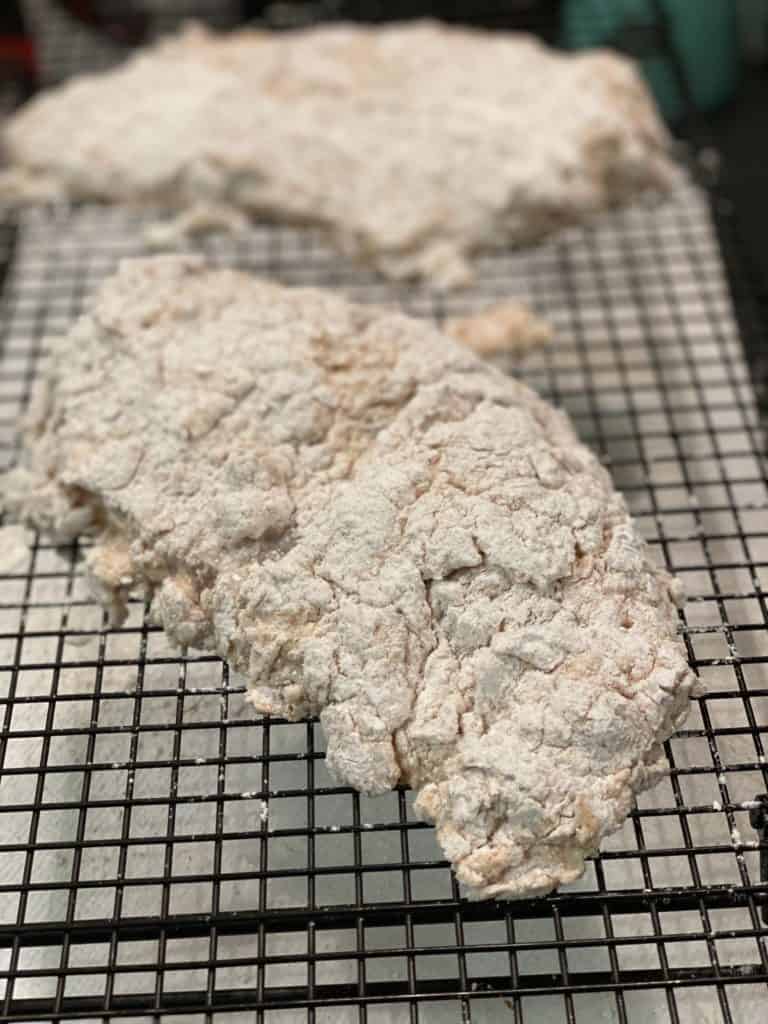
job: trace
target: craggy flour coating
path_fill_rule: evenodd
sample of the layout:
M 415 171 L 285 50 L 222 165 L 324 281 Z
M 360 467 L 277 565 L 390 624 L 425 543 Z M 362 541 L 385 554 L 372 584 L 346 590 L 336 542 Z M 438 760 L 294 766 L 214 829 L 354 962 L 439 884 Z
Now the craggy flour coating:
M 257 709 L 293 719 L 318 713 L 327 734 L 329 766 L 340 780 L 373 794 L 407 782 L 417 791 L 417 812 L 436 824 L 439 841 L 472 897 L 542 894 L 582 873 L 585 858 L 628 814 L 635 793 L 654 782 L 664 767 L 661 744 L 684 718 L 693 681 L 676 635 L 676 583 L 652 566 L 625 507 L 596 458 L 577 440 L 566 416 L 422 322 L 311 290 L 292 290 L 176 257 L 126 263 L 103 288 L 91 311 L 54 347 L 46 390 L 38 395 L 23 464 L 4 479 L 5 501 L 10 512 L 62 539 L 84 531 L 96 535 L 88 565 L 98 588 L 118 613 L 129 588 L 142 584 L 153 596 L 153 614 L 177 643 L 215 650 L 248 680 Z
M 219 36 L 195 26 L 139 54 L 118 70 L 78 78 L 35 99 L 5 124 L 2 143 L 16 169 L 0 183 L 0 194 L 161 203 L 184 211 L 177 227 L 186 232 L 231 221 L 226 209 L 323 225 L 344 251 L 369 261 L 393 278 L 421 277 L 440 287 L 458 286 L 471 278 L 470 256 L 480 248 L 529 240 L 649 189 L 666 190 L 678 177 L 668 155 L 668 138 L 639 75 L 625 58 L 603 52 L 564 56 L 523 35 L 465 30 L 423 22 L 380 28 L 340 25 L 286 33 L 244 31 Z M 152 236 L 160 243 L 173 244 L 175 232 L 162 229 Z

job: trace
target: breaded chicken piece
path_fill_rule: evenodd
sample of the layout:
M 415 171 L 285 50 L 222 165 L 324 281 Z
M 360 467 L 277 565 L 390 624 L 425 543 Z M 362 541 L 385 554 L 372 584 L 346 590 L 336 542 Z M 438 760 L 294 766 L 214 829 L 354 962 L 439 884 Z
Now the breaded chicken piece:
M 150 232 L 151 243 L 172 246 L 180 234 L 238 223 L 243 214 L 321 225 L 341 249 L 396 279 L 420 278 L 439 288 L 453 288 L 472 279 L 472 254 L 484 249 L 527 242 L 647 191 L 666 191 L 680 176 L 669 156 L 670 140 L 639 74 L 626 58 L 606 52 L 562 54 L 525 35 L 454 28 L 427 21 L 378 27 L 339 24 L 286 33 L 243 31 L 221 36 L 195 26 L 138 54 L 117 70 L 77 78 L 34 99 L 4 125 L 1 141 L 13 167 L 0 182 L 0 197 L 57 197 L 161 205 L 181 211 L 176 224 Z
M 153 615 L 177 643 L 215 651 L 246 678 L 257 710 L 292 719 L 318 714 L 328 737 L 328 766 L 341 781 L 373 794 L 405 782 L 417 791 L 416 812 L 437 826 L 437 838 L 470 896 L 477 898 L 539 895 L 581 875 L 586 858 L 628 815 L 636 793 L 652 784 L 665 769 L 662 744 L 685 718 L 694 680 L 677 635 L 679 585 L 652 564 L 625 505 L 599 461 L 577 439 L 567 418 L 522 384 L 503 375 L 425 323 L 309 289 L 290 289 L 177 257 L 129 262 L 102 289 L 91 309 L 54 347 L 46 385 L 38 396 L 22 464 L 2 481 L 7 511 L 62 540 L 86 532 L 96 541 L 87 561 L 95 586 L 118 615 L 129 590 L 141 585 L 152 598 Z

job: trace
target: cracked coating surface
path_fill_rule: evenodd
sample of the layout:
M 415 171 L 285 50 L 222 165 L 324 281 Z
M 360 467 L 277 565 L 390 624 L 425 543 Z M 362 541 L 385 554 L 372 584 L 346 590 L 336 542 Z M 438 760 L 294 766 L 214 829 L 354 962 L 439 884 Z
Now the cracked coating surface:
M 627 59 L 604 52 L 563 55 L 523 35 L 481 32 L 420 22 L 376 28 L 340 24 L 287 33 L 242 31 L 221 37 L 196 26 L 143 52 L 115 71 L 80 77 L 33 100 L 5 124 L 2 142 L 15 168 L 0 181 L 0 197 L 61 197 L 162 203 L 185 211 L 174 225 L 152 232 L 152 244 L 173 244 L 177 234 L 232 220 L 226 209 L 324 225 L 342 249 L 395 278 L 418 277 L 448 289 L 471 279 L 471 255 L 481 248 L 532 240 L 648 190 L 665 190 L 679 177 L 668 156 L 668 137 L 639 76 Z
M 62 539 L 84 532 L 96 535 L 88 566 L 96 585 L 118 614 L 129 588 L 142 585 L 153 595 L 153 614 L 178 643 L 215 650 L 247 678 L 256 709 L 293 718 L 318 713 L 328 736 L 328 765 L 340 780 L 374 794 L 404 781 L 418 791 L 417 812 L 436 824 L 439 842 L 473 897 L 537 895 L 581 874 L 585 856 L 627 816 L 635 793 L 651 784 L 664 768 L 661 744 L 684 718 L 693 681 L 676 634 L 677 583 L 654 567 L 605 469 L 576 438 L 566 417 L 429 326 L 400 315 L 350 304 L 327 292 L 288 289 L 177 257 L 127 262 L 102 289 L 88 315 L 54 346 L 46 385 L 36 397 L 23 464 L 3 480 L 7 510 Z

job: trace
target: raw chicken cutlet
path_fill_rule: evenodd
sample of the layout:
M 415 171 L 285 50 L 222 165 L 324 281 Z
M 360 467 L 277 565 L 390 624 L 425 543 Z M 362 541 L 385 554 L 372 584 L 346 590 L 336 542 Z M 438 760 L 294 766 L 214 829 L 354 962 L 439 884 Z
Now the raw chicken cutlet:
M 80 77 L 33 100 L 6 123 L 1 138 L 14 169 L 0 182 L 0 197 L 66 198 L 164 204 L 180 211 L 177 228 L 191 233 L 238 222 L 243 214 L 316 224 L 326 228 L 341 250 L 372 263 L 391 278 L 420 278 L 445 289 L 472 279 L 471 256 L 481 249 L 529 241 L 649 190 L 666 191 L 679 176 L 669 157 L 669 139 L 638 73 L 627 59 L 607 52 L 564 55 L 525 35 L 452 28 L 430 21 L 374 28 L 341 24 L 286 33 L 243 31 L 220 36 L 195 26 L 142 52 L 117 70 Z M 152 235 L 161 244 L 174 244 L 180 233 L 172 228 Z
M 246 679 L 258 711 L 292 719 L 318 714 L 326 733 L 328 766 L 339 780 L 371 794 L 405 783 L 416 791 L 416 811 L 437 826 L 437 838 L 469 895 L 476 898 L 539 895 L 581 875 L 586 858 L 627 816 L 635 796 L 664 772 L 663 742 L 684 719 L 694 681 L 676 634 L 678 584 L 652 564 L 622 500 L 596 458 L 578 441 L 566 416 L 432 327 L 402 315 L 353 304 L 322 290 L 289 289 L 177 256 L 125 263 L 66 337 L 54 344 L 45 384 L 36 395 L 22 463 L 2 482 L 7 511 L 63 542 L 81 533 L 95 537 L 87 569 L 118 620 L 130 589 L 142 586 L 151 595 L 153 616 L 178 644 L 215 651 Z

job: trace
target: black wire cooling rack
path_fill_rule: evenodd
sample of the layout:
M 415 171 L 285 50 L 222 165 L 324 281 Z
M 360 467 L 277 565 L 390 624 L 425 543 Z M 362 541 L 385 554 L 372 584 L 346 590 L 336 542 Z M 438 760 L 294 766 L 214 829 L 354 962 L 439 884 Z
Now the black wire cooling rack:
M 682 731 L 667 744 L 670 777 L 648 795 L 580 882 L 547 899 L 506 904 L 463 902 L 429 830 L 413 819 L 407 791 L 370 800 L 335 784 L 325 769 L 318 727 L 255 719 L 218 659 L 173 651 L 136 601 L 123 628 L 110 629 L 82 586 L 78 547 L 57 551 L 39 539 L 2 581 L 0 608 L 0 945 L 7 1020 L 206 1019 L 237 1009 L 250 1021 L 634 1021 L 757 1021 L 768 1005 L 768 931 L 760 917 L 767 890 L 760 877 L 756 795 L 767 789 L 768 682 L 766 478 L 760 429 L 706 198 L 689 188 L 656 211 L 625 211 L 528 251 L 486 258 L 475 290 L 440 300 L 425 291 L 395 289 L 338 261 L 312 231 L 258 226 L 237 242 L 218 240 L 207 247 L 211 260 L 294 282 L 335 286 L 362 300 L 399 302 L 414 314 L 439 318 L 512 294 L 527 297 L 556 327 L 557 340 L 525 365 L 524 378 L 570 412 L 582 436 L 603 454 L 660 560 L 684 578 L 691 596 L 682 625 L 691 661 L 708 688 Z M 3 296 L 2 457 L 8 465 L 17 454 L 15 432 L 48 336 L 63 330 L 118 259 L 141 251 L 141 223 L 121 211 L 84 209 L 23 215 Z
M 398 304 L 413 314 L 439 320 L 512 296 L 524 297 L 555 326 L 556 340 L 513 370 L 570 413 L 581 436 L 604 457 L 657 557 L 684 580 L 691 598 L 680 620 L 688 655 L 706 688 L 682 730 L 665 745 L 671 771 L 589 865 L 585 878 L 545 899 L 504 903 L 464 902 L 429 828 L 414 819 L 405 789 L 372 800 L 337 784 L 326 771 L 319 727 L 256 718 L 243 701 L 243 687 L 216 658 L 172 649 L 136 599 L 124 626 L 113 630 L 83 585 L 80 545 L 57 550 L 38 537 L 0 536 L 0 1021 L 258 1022 L 262 1024 L 596 1024 L 751 1024 L 768 1018 L 768 864 L 768 839 L 760 797 L 768 791 L 768 490 L 764 438 L 740 334 L 757 350 L 766 339 L 760 310 L 732 244 L 721 254 L 708 195 L 688 186 L 661 207 L 618 212 L 526 251 L 485 257 L 474 289 L 441 299 L 425 290 L 397 288 L 340 260 L 314 231 L 261 225 L 235 240 L 213 239 L 205 247 L 210 260 L 294 283 L 335 286 L 358 300 Z M 7 268 L 0 299 L 0 470 L 18 457 L 19 424 L 50 336 L 64 331 L 120 259 L 141 253 L 142 220 L 124 211 L 87 208 L 27 212 L 0 230 L 0 265 Z

